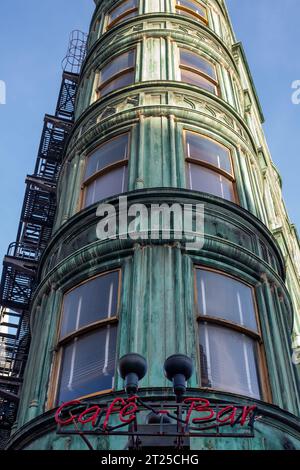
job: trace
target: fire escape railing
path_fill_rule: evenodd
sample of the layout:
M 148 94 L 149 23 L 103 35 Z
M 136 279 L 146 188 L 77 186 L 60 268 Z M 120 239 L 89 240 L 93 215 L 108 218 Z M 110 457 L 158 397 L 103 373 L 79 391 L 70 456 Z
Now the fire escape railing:
M 38 264 L 42 253 L 50 240 L 56 211 L 56 188 L 66 144 L 74 123 L 74 109 L 80 69 L 85 56 L 86 46 L 86 34 L 76 31 L 71 34 L 68 53 L 64 61 L 64 70 L 55 115 L 46 115 L 36 162 L 34 173 L 27 176 L 25 183 L 26 187 L 24 199 L 16 241 L 10 245 L 7 254 L 4 258 L 2 275 L 0 287 L 0 449 L 4 447 L 10 435 L 12 427 L 16 419 L 19 399 L 30 343 L 29 313 L 32 296 L 38 281 L 37 276 Z

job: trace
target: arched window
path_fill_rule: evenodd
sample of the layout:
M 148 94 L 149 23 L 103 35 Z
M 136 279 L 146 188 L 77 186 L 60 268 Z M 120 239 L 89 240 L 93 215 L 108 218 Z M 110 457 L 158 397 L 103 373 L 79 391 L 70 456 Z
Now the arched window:
M 195 20 L 203 22 L 204 24 L 208 24 L 207 15 L 207 10 L 205 6 L 200 2 L 196 0 L 176 0 L 176 12 L 179 14 L 193 18 Z
M 197 54 L 186 49 L 180 49 L 180 61 L 181 81 L 197 86 L 217 95 L 219 94 L 219 87 L 217 75 L 215 66 L 211 63 Z
M 114 271 L 96 277 L 85 282 L 66 293 L 63 300 L 58 346 L 59 352 L 59 377 L 56 398 L 56 404 L 113 389 L 115 366 L 117 330 L 117 320 L 119 301 L 120 271 Z
M 98 99 L 99 98 L 113 91 L 128 85 L 134 83 L 135 59 L 135 50 L 130 50 L 114 58 L 104 66 L 101 69 L 99 73 L 99 82 L 97 90 Z
M 201 387 L 216 389 L 248 396 L 259 399 L 266 395 L 268 390 L 266 378 L 263 373 L 265 369 L 265 363 L 260 330 L 256 310 L 254 291 L 252 287 L 234 278 L 222 273 L 196 267 L 196 288 L 200 349 Z
M 125 133 L 107 141 L 90 154 L 87 158 L 86 166 L 83 183 L 83 200 L 82 207 L 85 208 L 101 200 L 114 195 L 122 193 L 127 191 L 127 176 L 129 152 L 129 134 Z
M 107 19 L 107 28 L 110 28 L 123 21 L 132 17 L 136 16 L 138 13 L 138 0 L 126 0 L 119 3 L 108 12 Z
M 185 138 L 186 171 L 187 179 L 187 185 L 189 189 L 209 193 L 222 198 L 234 202 L 238 202 L 236 193 L 234 173 L 233 168 L 230 150 L 219 143 L 194 132 L 185 131 Z

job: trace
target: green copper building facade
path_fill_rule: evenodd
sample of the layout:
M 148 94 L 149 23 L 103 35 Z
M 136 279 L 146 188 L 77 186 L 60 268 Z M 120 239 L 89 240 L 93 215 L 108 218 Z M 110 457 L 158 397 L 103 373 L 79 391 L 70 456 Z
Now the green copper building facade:
M 86 445 L 79 436 L 57 436 L 54 415 L 58 405 L 69 400 L 89 398 L 98 403 L 126 394 L 116 370 L 117 359 L 130 352 L 140 353 L 148 360 L 148 373 L 140 384 L 140 396 L 164 402 L 172 401 L 172 389 L 161 371 L 165 358 L 180 352 L 194 359 L 195 371 L 187 386 L 189 396 L 206 398 L 217 403 L 234 403 L 238 405 L 257 405 L 259 414 L 253 438 L 196 438 L 190 440 L 191 449 L 300 449 L 299 376 L 291 357 L 300 345 L 299 244 L 295 228 L 289 222 L 282 199 L 280 177 L 271 159 L 262 129 L 263 116 L 241 44 L 236 42 L 224 2 L 220 0 L 106 0 L 97 0 L 90 30 L 87 57 L 82 68 L 76 108 L 76 121 L 67 149 L 59 181 L 57 214 L 52 239 L 45 251 L 40 266 L 40 282 L 34 297 L 31 313 L 32 341 L 17 421 L 9 445 L 12 449 L 85 449 Z M 129 205 L 180 204 L 204 204 L 204 246 L 197 250 L 189 248 L 190 235 L 180 240 L 173 237 L 156 240 L 138 236 L 134 239 L 123 232 L 120 237 L 102 240 L 97 237 L 97 207 L 103 202 L 112 204 L 119 213 L 119 195 L 127 196 Z M 125 449 L 126 437 L 91 436 L 90 441 L 96 449 Z

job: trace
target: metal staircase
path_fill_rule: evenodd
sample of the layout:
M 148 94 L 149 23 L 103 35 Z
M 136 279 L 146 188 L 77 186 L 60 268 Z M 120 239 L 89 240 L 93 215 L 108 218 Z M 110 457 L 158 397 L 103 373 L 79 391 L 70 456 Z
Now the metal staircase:
M 37 268 L 42 253 L 50 239 L 56 211 L 56 187 L 67 141 L 73 126 L 75 102 L 81 65 L 85 57 L 86 43 L 86 34 L 76 31 L 71 34 L 68 53 L 64 61 L 64 70 L 55 115 L 46 115 L 36 162 L 34 173 L 27 176 L 25 183 L 26 187 L 16 242 L 10 245 L 7 254 L 4 258 L 2 275 L 0 287 L 0 448 L 4 447 L 16 418 L 18 404 L 30 343 L 29 313 L 32 296 L 37 283 Z

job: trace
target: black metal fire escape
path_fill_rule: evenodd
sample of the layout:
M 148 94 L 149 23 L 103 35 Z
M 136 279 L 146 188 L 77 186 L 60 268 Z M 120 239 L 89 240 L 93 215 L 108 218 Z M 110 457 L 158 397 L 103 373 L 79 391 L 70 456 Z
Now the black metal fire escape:
M 2 276 L 0 287 L 0 448 L 4 446 L 9 437 L 17 414 L 18 404 L 30 343 L 29 315 L 32 296 L 37 283 L 37 268 L 42 253 L 50 239 L 56 211 L 56 187 L 67 141 L 74 123 L 74 108 L 80 70 L 86 51 L 86 35 L 77 30 L 71 34 L 68 53 L 63 62 L 64 70 L 55 115 L 45 115 L 43 130 L 34 173 L 27 176 L 25 194 L 16 241 L 9 246 L 8 253 L 4 258 Z

